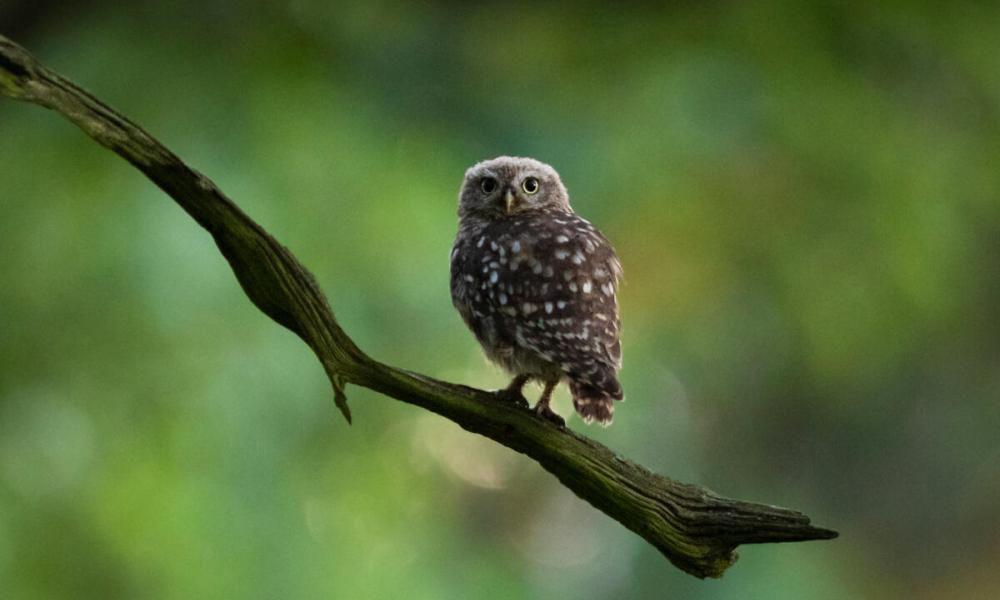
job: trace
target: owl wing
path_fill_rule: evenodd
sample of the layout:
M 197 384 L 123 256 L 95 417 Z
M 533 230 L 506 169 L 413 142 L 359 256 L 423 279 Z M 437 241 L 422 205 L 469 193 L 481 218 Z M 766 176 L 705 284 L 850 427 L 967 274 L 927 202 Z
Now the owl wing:
M 504 328 L 510 332 L 520 345 L 535 351 L 543 358 L 560 366 L 561 370 L 576 379 L 598 383 L 614 377 L 621 364 L 620 323 L 617 300 L 617 289 L 621 275 L 620 263 L 609 241 L 587 221 L 573 214 L 560 214 L 548 218 L 514 223 L 500 238 L 499 245 L 508 249 L 508 263 L 498 280 L 498 293 L 490 299 L 504 318 Z

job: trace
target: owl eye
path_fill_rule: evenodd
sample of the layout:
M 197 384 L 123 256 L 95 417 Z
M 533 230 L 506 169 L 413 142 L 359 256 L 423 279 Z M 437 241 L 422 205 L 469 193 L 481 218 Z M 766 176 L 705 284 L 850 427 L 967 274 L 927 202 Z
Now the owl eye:
M 487 194 L 491 193 L 496 190 L 498 185 L 497 180 L 491 177 L 484 177 L 480 183 L 480 187 L 483 192 Z
M 536 193 L 539 189 L 539 182 L 537 178 L 529 177 L 524 180 L 522 184 L 522 188 L 524 192 L 530 195 Z

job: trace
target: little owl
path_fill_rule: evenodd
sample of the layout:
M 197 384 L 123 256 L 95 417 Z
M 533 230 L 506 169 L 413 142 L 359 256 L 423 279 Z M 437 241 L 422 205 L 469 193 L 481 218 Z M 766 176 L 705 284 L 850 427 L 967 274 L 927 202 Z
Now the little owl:
M 572 211 L 566 190 L 554 168 L 533 159 L 503 156 L 479 163 L 467 170 L 459 197 L 459 228 L 451 255 L 451 291 L 453 303 L 489 358 L 515 377 L 501 395 L 526 405 L 520 390 L 532 378 L 545 385 L 535 408 L 536 413 L 561 425 L 564 421 L 549 406 L 552 392 L 560 381 L 567 380 L 575 408 L 585 421 L 611 424 L 614 400 L 621 400 L 624 393 L 616 375 L 621 365 L 620 328 L 616 292 L 622 266 L 609 242 L 593 225 Z

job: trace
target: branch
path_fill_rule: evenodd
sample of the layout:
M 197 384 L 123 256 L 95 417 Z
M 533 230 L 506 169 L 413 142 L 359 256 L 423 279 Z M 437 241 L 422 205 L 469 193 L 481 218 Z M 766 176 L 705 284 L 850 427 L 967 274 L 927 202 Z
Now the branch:
M 599 443 L 535 417 L 530 410 L 499 401 L 494 393 L 444 382 L 377 362 L 359 349 L 340 327 L 315 279 L 297 259 L 203 175 L 192 169 L 138 126 L 69 81 L 46 68 L 22 48 L 0 34 L 0 94 L 46 107 L 63 115 L 99 143 L 131 163 L 172 198 L 213 237 L 251 302 L 276 322 L 297 334 L 315 352 L 332 384 L 336 404 L 350 422 L 344 387 L 349 382 L 440 414 L 465 428 L 531 457 L 578 495 L 654 545 L 676 566 L 698 577 L 719 577 L 738 558 L 734 550 L 739 544 L 833 539 L 837 532 L 812 526 L 808 517 L 793 510 L 723 498 L 704 488 L 672 481 L 621 457 Z

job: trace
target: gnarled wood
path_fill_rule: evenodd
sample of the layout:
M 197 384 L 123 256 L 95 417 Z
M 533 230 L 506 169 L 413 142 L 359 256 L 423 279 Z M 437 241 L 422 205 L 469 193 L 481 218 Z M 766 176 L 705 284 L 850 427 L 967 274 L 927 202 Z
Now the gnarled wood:
M 312 275 L 289 252 L 218 189 L 209 179 L 192 169 L 142 129 L 66 79 L 44 67 L 21 47 L 0 35 L 0 94 L 46 107 L 65 116 L 96 141 L 130 162 L 165 192 L 212 235 L 250 300 L 264 313 L 302 338 L 319 358 L 333 386 L 337 406 L 350 421 L 344 390 L 345 383 L 360 385 L 445 416 L 471 432 L 481 434 L 536 460 L 572 491 L 647 540 L 679 568 L 698 577 L 719 577 L 736 559 L 735 549 L 739 544 L 832 539 L 837 532 L 812 526 L 806 515 L 783 508 L 726 499 L 700 487 L 676 482 L 620 457 L 601 444 L 535 417 L 531 411 L 501 401 L 492 393 L 436 380 L 380 363 L 363 353 L 338 325 L 326 299 Z

